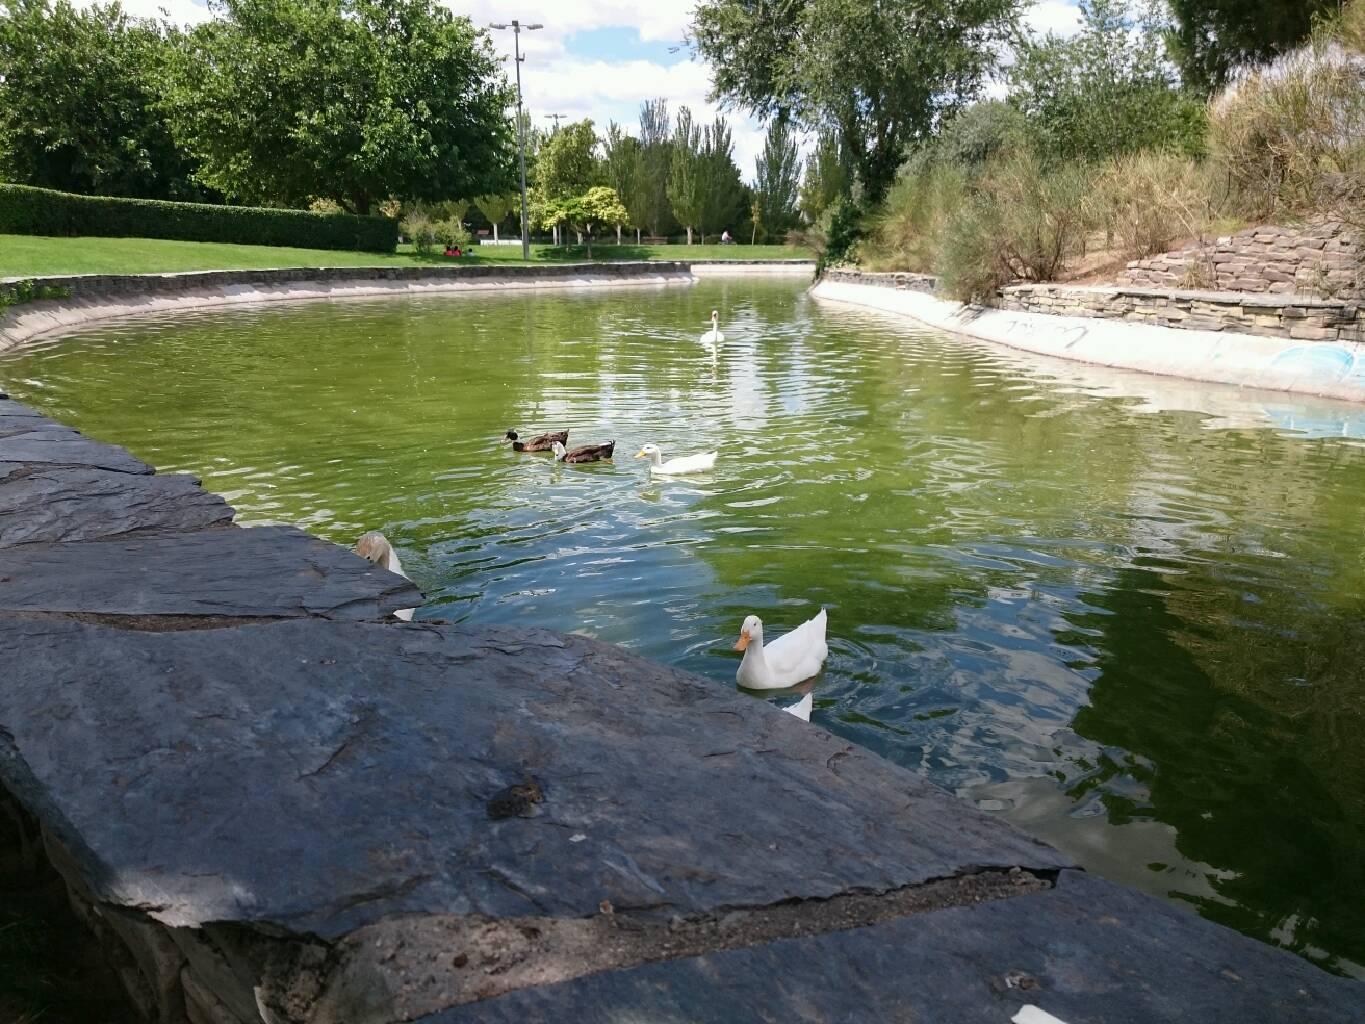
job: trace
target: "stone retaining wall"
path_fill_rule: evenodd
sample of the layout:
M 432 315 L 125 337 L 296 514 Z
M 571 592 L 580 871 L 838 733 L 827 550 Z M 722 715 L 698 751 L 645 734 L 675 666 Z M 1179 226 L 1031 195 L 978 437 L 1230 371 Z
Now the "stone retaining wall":
M 1346 298 L 1365 298 L 1365 244 L 1355 230 L 1336 222 L 1297 227 L 1261 226 L 1216 239 L 1213 243 L 1130 262 L 1120 277 L 1123 284 L 1170 289 L 1206 288 L 1214 290 Z
M 1005 310 L 1128 321 L 1180 329 L 1238 333 L 1295 340 L 1333 342 L 1365 340 L 1365 320 L 1359 303 L 1296 297 L 1282 294 L 1227 293 L 1139 288 L 1086 287 L 1052 284 L 1014 285 L 1003 289 L 999 306 Z
M 1011 311 L 1123 321 L 1177 329 L 1235 333 L 1302 341 L 1365 342 L 1365 300 L 1325 299 L 1280 294 L 1216 292 L 1119 286 L 1087 286 L 1049 283 L 1012 285 L 1002 289 L 994 308 Z M 937 280 L 934 276 L 909 273 L 878 273 L 847 269 L 828 270 L 822 280 L 837 284 L 862 285 L 936 295 Z

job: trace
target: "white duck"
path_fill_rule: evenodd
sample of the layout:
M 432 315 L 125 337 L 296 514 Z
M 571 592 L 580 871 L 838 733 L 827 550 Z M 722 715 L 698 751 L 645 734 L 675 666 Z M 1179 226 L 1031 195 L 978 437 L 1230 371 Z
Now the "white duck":
M 714 468 L 718 453 L 713 452 L 664 460 L 662 447 L 652 443 L 643 445 L 635 458 L 651 458 L 650 473 L 660 475 L 676 475 L 706 471 Z
M 370 531 L 361 536 L 354 549 L 357 554 L 376 564 L 381 565 L 389 571 L 409 579 L 392 545 L 380 531 Z M 393 613 L 395 617 L 404 621 L 411 621 L 414 609 L 399 609 Z
M 749 616 L 744 621 L 739 639 L 733 648 L 745 653 L 736 675 L 739 686 L 748 689 L 774 689 L 789 688 L 817 674 L 827 657 L 826 629 L 827 615 L 823 608 L 817 615 L 765 647 L 762 621 L 756 616 Z
M 719 327 L 718 311 L 713 310 L 711 316 L 711 329 L 703 334 L 700 339 L 702 344 L 710 346 L 716 346 L 724 342 L 725 338 Z

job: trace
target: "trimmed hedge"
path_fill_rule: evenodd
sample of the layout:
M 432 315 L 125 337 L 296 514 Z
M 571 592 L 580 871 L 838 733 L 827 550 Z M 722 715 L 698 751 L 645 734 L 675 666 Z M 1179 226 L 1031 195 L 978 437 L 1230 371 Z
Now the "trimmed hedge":
M 236 207 L 151 200 L 84 196 L 21 185 L 0 184 L 0 233 L 53 236 L 135 237 L 318 249 L 393 252 L 397 244 L 397 223 L 389 218 L 250 207 Z

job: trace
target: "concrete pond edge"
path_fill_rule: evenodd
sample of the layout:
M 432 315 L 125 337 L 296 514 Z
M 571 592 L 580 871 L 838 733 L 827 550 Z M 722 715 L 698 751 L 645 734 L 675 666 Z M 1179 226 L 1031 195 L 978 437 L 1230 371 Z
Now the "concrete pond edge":
M 0 311 L 0 353 L 33 341 L 46 340 L 95 322 L 156 313 L 281 302 L 402 297 L 489 291 L 688 285 L 703 277 L 739 275 L 812 276 L 816 264 L 807 260 L 736 260 L 732 261 L 635 261 L 551 264 L 528 266 L 469 265 L 392 267 L 305 267 L 252 270 L 230 270 L 153 274 L 37 276 L 0 279 L 0 288 L 22 283 L 37 294 L 59 293 L 62 297 L 25 302 Z
M 1319 340 L 1171 327 L 1150 323 L 969 305 L 941 298 L 932 292 L 934 279 L 917 275 L 865 275 L 834 271 L 818 281 L 811 291 L 817 299 L 857 306 L 907 318 L 927 326 L 1045 356 L 1159 375 L 1266 390 L 1295 393 L 1358 403 L 1365 402 L 1365 343 L 1353 340 Z M 1247 301 L 1263 305 L 1273 300 L 1256 294 Z

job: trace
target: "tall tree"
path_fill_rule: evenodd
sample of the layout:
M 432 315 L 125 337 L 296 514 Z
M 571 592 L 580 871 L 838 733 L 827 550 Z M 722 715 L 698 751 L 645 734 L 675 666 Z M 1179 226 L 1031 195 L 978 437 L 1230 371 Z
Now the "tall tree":
M 796 140 L 787 123 L 779 118 L 771 124 L 765 136 L 763 152 L 756 158 L 756 179 L 754 184 L 756 211 L 754 218 L 756 228 L 760 224 L 765 235 L 769 233 L 776 235 L 789 229 L 795 224 L 800 187 L 800 164 Z
M 1175 23 L 1168 40 L 1172 55 L 1178 63 L 1185 82 L 1204 93 L 1212 93 L 1227 83 L 1233 71 L 1241 64 L 1265 61 L 1294 48 L 1309 36 L 1316 18 L 1330 14 L 1340 7 L 1340 0 L 1167 0 Z
M 1064 158 L 1101 159 L 1112 155 L 1149 148 L 1193 149 L 1204 144 L 1203 104 L 1184 94 L 1164 55 L 1163 25 L 1151 11 L 1135 13 L 1126 0 L 1080 0 L 1082 29 L 1069 39 L 1050 34 L 1040 40 L 1031 39 L 1020 42 L 1015 64 L 1009 70 L 1010 100 L 1026 114 L 1042 147 Z
M 330 198 L 351 212 L 366 213 L 384 197 L 431 201 L 502 191 L 512 185 L 515 148 L 512 123 L 505 112 L 514 100 L 486 35 L 433 0 L 214 0 L 215 20 L 193 30 L 167 63 L 165 102 L 176 141 L 202 161 L 199 177 L 234 198 L 301 205 L 313 198 Z
M 639 142 L 627 133 L 613 120 L 602 140 L 603 156 L 603 176 L 609 186 L 614 189 L 626 213 L 622 220 L 640 225 L 633 217 L 638 207 L 637 195 L 642 175 L 642 163 Z M 621 242 L 620 233 L 621 223 L 617 222 L 617 243 Z
M 555 204 L 563 220 L 576 230 L 581 238 L 586 238 L 589 259 L 591 257 L 591 240 L 597 228 L 611 224 L 619 225 L 627 216 L 627 212 L 614 189 L 607 186 L 594 186 L 581 195 L 557 200 Z
M 543 138 L 537 157 L 536 178 L 537 189 L 549 204 L 582 194 L 599 181 L 599 169 L 595 156 L 597 141 L 592 120 L 586 119 L 554 130 Z M 566 219 L 561 217 L 548 223 L 555 234 L 555 242 L 559 243 L 559 229 Z
M 700 0 L 694 15 L 692 45 L 714 68 L 717 95 L 766 119 L 789 116 L 806 128 L 835 130 L 852 160 L 868 201 L 879 201 L 891 183 L 909 145 L 929 135 L 941 116 L 976 96 L 1011 35 L 1023 0 L 905 0 L 872 4 L 862 0 Z
M 703 133 L 693 121 L 690 108 L 683 106 L 678 111 L 672 139 L 667 194 L 673 214 L 686 231 L 688 244 L 692 245 L 694 229 L 700 224 L 705 212 L 705 159 Z
M 817 139 L 815 147 L 807 157 L 799 202 L 800 208 L 810 222 L 818 221 L 822 214 L 840 197 L 848 194 L 850 181 L 845 155 L 840 146 L 837 136 L 829 132 L 822 132 Z
M 644 101 L 640 109 L 639 138 L 641 166 L 639 188 L 633 195 L 625 197 L 628 204 L 633 204 L 632 215 L 655 236 L 660 236 L 671 226 L 672 208 L 668 190 L 672 159 L 673 130 L 666 99 Z
M 0 177 L 16 182 L 72 192 L 148 198 L 203 199 L 209 197 L 189 179 L 194 166 L 178 152 L 156 104 L 156 77 L 171 31 L 155 22 L 130 17 L 116 4 L 75 10 L 66 0 L 3 0 L 0 4 Z
M 715 233 L 727 228 L 742 214 L 747 198 L 740 172 L 733 159 L 732 131 L 724 117 L 717 117 L 711 125 L 703 128 L 701 162 L 701 210 L 698 226 L 701 230 L 704 245 L 707 226 Z

